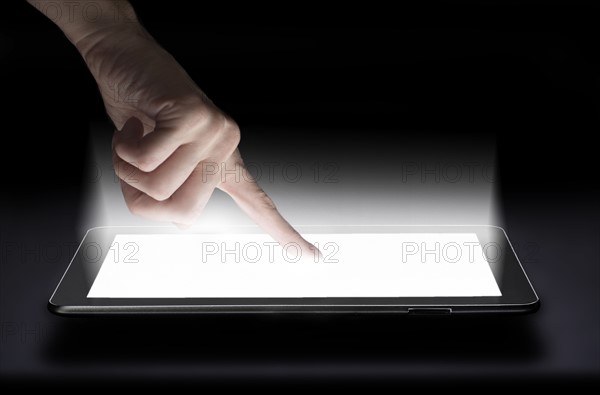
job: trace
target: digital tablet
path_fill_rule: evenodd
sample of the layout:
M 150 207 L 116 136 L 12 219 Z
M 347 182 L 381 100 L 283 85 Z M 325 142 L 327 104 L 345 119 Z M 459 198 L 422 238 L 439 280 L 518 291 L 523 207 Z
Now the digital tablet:
M 256 227 L 241 227 L 222 229 L 194 229 L 182 231 L 169 227 L 99 227 L 87 232 L 49 302 L 49 310 L 60 315 L 110 314 L 213 313 L 390 313 L 415 314 L 514 313 L 533 312 L 539 307 L 539 300 L 503 229 L 492 226 L 311 226 L 297 228 L 305 238 L 319 248 L 322 256 L 305 256 L 294 242 L 282 247 Z

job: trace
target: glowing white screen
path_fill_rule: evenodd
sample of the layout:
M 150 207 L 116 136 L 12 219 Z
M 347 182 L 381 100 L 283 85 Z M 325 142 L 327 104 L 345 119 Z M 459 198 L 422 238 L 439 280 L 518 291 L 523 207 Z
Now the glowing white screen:
M 502 296 L 476 234 L 405 233 L 399 234 L 308 234 L 303 237 L 319 246 L 324 256 L 320 259 L 310 256 L 298 256 L 296 247 L 292 244 L 285 249 L 275 244 L 267 235 L 143 234 L 117 234 L 88 294 L 88 298 L 146 298 L 321 297 L 437 297 Z

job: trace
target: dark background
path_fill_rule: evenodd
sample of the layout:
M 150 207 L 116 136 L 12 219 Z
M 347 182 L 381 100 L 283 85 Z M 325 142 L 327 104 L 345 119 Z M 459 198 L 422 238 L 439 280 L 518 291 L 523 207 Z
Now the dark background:
M 442 2 L 419 9 L 390 9 L 372 4 L 326 11 L 318 4 L 299 3 L 266 8 L 231 5 L 194 7 L 187 1 L 171 1 L 162 5 L 133 1 L 142 22 L 157 40 L 175 56 L 209 97 L 236 120 L 243 130 L 242 152 L 267 152 L 285 144 L 288 149 L 305 149 L 304 143 L 339 160 L 394 158 L 395 146 L 417 139 L 496 139 L 504 220 L 509 233 L 531 259 L 524 263 L 544 303 L 540 313 L 524 317 L 438 320 L 285 318 L 198 320 L 64 320 L 47 314 L 44 304 L 67 264 L 65 260 L 49 263 L 21 251 L 55 243 L 63 247 L 79 241 L 77 212 L 81 203 L 83 173 L 90 122 L 105 121 L 102 102 L 79 54 L 51 22 L 23 1 L 4 6 L 0 18 L 0 60 L 3 84 L 0 221 L 3 250 L 1 271 L 2 379 L 17 383 L 89 378 L 135 380 L 175 378 L 190 381 L 273 379 L 392 380 L 438 382 L 467 379 L 580 382 L 597 377 L 600 367 L 599 223 L 597 145 L 590 140 L 599 130 L 598 8 L 504 4 L 477 5 L 469 2 Z M 39 340 L 23 327 L 40 325 Z M 18 254 L 7 248 L 17 243 Z

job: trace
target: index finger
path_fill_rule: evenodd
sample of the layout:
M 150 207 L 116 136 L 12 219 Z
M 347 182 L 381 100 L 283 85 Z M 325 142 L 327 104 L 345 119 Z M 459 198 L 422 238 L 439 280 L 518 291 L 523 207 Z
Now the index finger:
M 301 250 L 302 257 L 308 257 L 313 258 L 321 256 L 320 251 L 314 246 L 303 238 L 285 219 L 278 211 L 273 201 L 246 170 L 238 150 L 236 150 L 228 160 L 224 167 L 231 168 L 235 165 L 236 173 L 229 172 L 218 187 L 229 195 L 244 212 L 257 224 L 276 240 L 282 247 L 288 244 L 293 243 L 297 244 Z M 242 177 L 239 176 L 241 172 L 245 172 Z

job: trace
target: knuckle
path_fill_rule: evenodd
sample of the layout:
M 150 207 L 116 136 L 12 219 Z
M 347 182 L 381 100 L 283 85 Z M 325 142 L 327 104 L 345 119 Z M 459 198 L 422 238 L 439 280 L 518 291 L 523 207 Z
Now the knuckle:
M 131 213 L 132 214 L 136 216 L 140 216 L 140 217 L 144 215 L 144 208 L 139 199 L 133 199 L 135 200 L 127 201 L 126 203 L 128 208 Z
M 160 163 L 157 157 L 150 152 L 149 151 L 140 149 L 136 158 L 132 165 L 136 166 L 140 170 L 144 172 L 150 172 L 157 168 Z
M 198 131 L 203 139 L 210 141 L 220 141 L 231 146 L 236 146 L 239 144 L 241 136 L 240 129 L 235 122 L 219 111 L 208 108 L 204 108 L 195 112 L 193 119 L 194 129 Z
M 205 105 L 195 106 L 194 110 L 190 112 L 189 119 L 189 130 L 202 130 L 209 129 L 215 117 L 213 112 L 210 108 Z
M 234 121 L 228 120 L 227 121 L 222 133 L 222 137 L 225 143 L 233 147 L 237 147 L 241 139 L 241 132 L 239 127 Z
M 115 155 L 119 158 L 142 171 L 147 172 L 151 171 L 159 165 L 160 161 L 155 152 L 147 147 L 134 144 L 119 144 L 115 146 Z
M 162 201 L 166 200 L 171 197 L 174 192 L 173 187 L 169 183 L 162 180 L 153 180 L 148 184 L 146 192 L 149 196 L 158 201 Z
M 174 218 L 175 222 L 184 224 L 189 225 L 193 224 L 199 216 L 201 214 L 196 210 L 191 207 L 183 206 L 174 210 L 172 214 Z
M 191 224 L 195 222 L 201 215 L 203 211 L 206 204 L 205 198 L 198 199 L 175 199 L 170 202 L 170 210 L 176 222 L 187 224 Z

